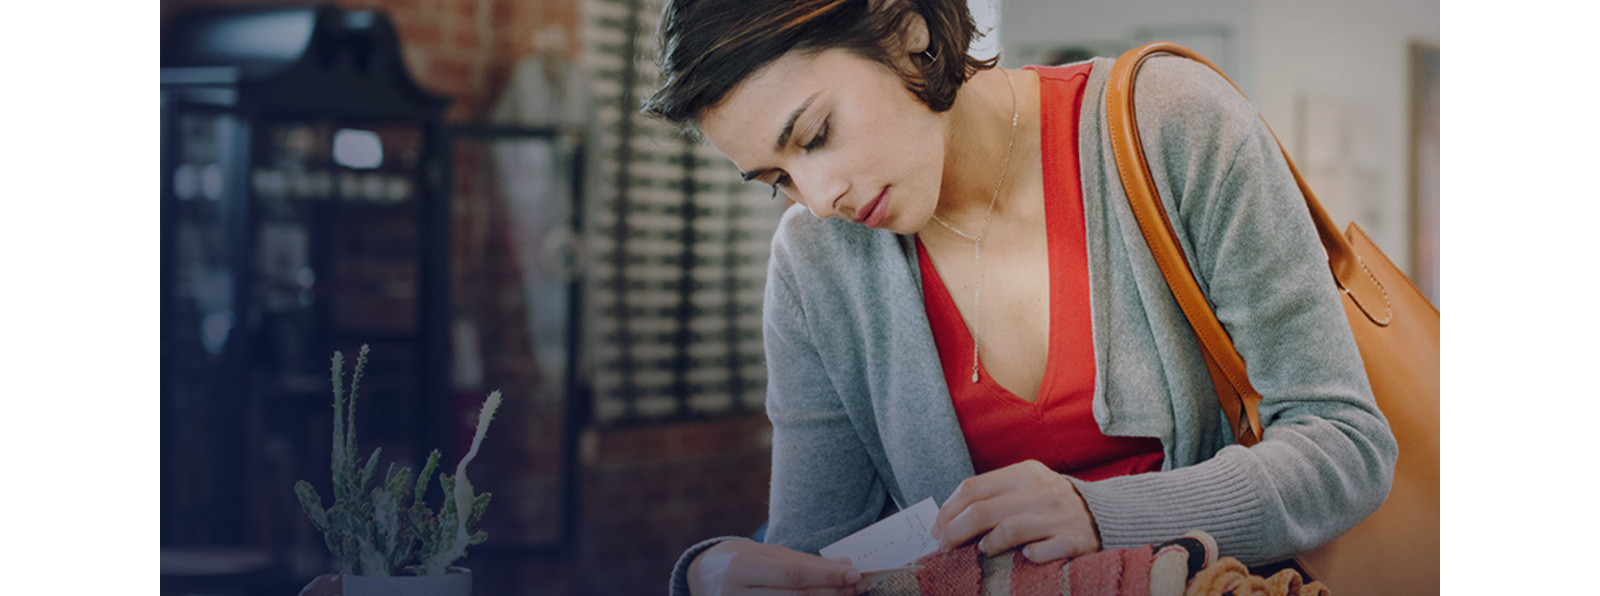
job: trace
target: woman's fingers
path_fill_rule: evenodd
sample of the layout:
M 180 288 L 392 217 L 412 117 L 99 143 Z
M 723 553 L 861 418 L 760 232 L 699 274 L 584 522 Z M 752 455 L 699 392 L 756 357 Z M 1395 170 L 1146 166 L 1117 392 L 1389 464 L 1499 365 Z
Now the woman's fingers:
M 871 585 L 846 559 L 830 560 L 818 556 L 794 551 L 781 546 L 747 541 L 728 541 L 709 549 L 696 559 L 690 570 L 691 593 L 697 594 L 805 594 L 810 595 L 859 594 Z
M 1069 480 L 1035 461 L 1027 461 L 967 479 L 943 506 L 935 523 L 934 534 L 943 549 L 949 550 L 980 536 L 979 548 L 985 555 L 992 555 L 1027 544 L 1024 554 L 1034 561 L 1045 561 L 1095 552 L 1100 547 L 1091 515 L 1081 497 Z
M 1057 535 L 1063 528 L 1056 527 L 1046 516 L 1032 513 L 1024 513 L 1007 517 L 985 534 L 978 544 L 980 551 L 987 556 L 992 556 L 1019 546 L 1051 538 Z
M 747 566 L 754 574 L 746 578 L 745 585 L 779 588 L 832 588 L 850 586 L 862 579 L 862 574 L 847 563 L 789 551 L 778 556 L 768 555 L 768 560 L 761 564 Z
M 955 536 L 948 527 L 957 517 L 966 514 L 973 505 L 1015 490 L 1018 486 L 1040 471 L 1049 474 L 1054 474 L 1037 461 L 1029 460 L 964 480 L 939 510 L 932 532 L 943 548 L 949 549 L 964 543 L 976 534 Z M 992 525 L 981 530 L 988 530 Z
M 988 497 L 998 490 L 995 486 L 995 474 L 1004 470 L 998 470 L 993 472 L 967 478 L 960 483 L 957 488 L 940 508 L 936 517 L 933 530 L 936 536 L 940 535 L 944 527 L 959 514 L 974 502 Z
M 1026 496 L 1012 493 L 1007 493 L 972 503 L 961 510 L 946 524 L 939 536 L 941 547 L 947 550 L 955 548 L 991 531 L 1008 518 L 1027 510 L 1023 502 Z
M 1088 554 L 1096 551 L 1098 542 L 1093 533 L 1092 526 L 1059 509 L 1038 507 L 1038 500 L 1028 495 L 1006 495 L 969 507 L 967 512 L 953 520 L 949 528 L 952 536 L 981 537 L 977 547 L 987 557 L 1024 545 L 1024 555 L 1039 563 L 1064 557 Z

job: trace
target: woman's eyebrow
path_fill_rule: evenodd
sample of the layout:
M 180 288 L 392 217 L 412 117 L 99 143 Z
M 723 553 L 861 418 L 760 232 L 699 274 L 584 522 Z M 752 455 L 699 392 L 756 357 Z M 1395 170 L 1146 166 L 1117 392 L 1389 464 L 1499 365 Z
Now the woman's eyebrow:
M 781 130 L 774 147 L 774 151 L 781 153 L 784 147 L 792 136 L 794 127 L 799 117 L 817 98 L 822 92 L 818 91 L 810 96 L 789 115 L 782 130 Z M 761 176 L 772 168 L 758 168 L 748 172 L 741 171 L 740 174 L 743 181 L 747 182 Z
M 792 135 L 794 127 L 799 117 L 814 101 L 820 95 L 820 91 L 813 94 L 791 113 L 778 137 L 774 147 L 775 151 L 781 152 Z

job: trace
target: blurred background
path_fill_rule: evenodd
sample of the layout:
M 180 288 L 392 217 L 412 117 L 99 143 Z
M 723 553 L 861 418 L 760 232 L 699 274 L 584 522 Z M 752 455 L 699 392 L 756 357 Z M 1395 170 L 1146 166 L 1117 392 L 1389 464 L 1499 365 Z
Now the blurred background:
M 373 348 L 358 413 L 362 454 L 382 446 L 385 460 L 415 467 L 436 447 L 449 465 L 463 455 L 483 396 L 498 388 L 506 400 L 469 474 L 478 489 L 495 494 L 483 524 L 490 537 L 467 557 L 479 594 L 643 594 L 663 592 L 676 555 L 701 538 L 754 532 L 765 518 L 770 434 L 764 414 L 760 311 L 768 241 L 783 207 L 711 150 L 636 112 L 654 86 L 653 36 L 660 0 L 351 0 L 324 4 L 165 0 L 161 4 L 161 558 L 163 595 L 284 595 L 337 566 L 291 494 L 294 481 L 305 478 L 329 499 L 331 417 L 330 354 Z M 1111 56 L 1148 41 L 1173 40 L 1201 51 L 1229 73 L 1270 122 L 1336 220 L 1357 222 L 1438 302 L 1438 0 L 1354 0 L 1345 2 L 972 0 L 974 14 L 989 33 L 973 51 L 1011 67 Z

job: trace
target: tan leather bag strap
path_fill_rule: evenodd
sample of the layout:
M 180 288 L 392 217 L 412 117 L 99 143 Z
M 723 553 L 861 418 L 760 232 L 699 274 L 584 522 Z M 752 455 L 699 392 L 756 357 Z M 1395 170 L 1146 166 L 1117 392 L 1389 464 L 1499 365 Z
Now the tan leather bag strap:
M 1233 426 L 1237 443 L 1248 446 L 1259 442 L 1262 430 L 1257 409 L 1261 397 L 1249 383 L 1245 364 L 1205 298 L 1177 242 L 1171 222 L 1162 205 L 1143 152 L 1135 118 L 1134 87 L 1136 72 L 1146 59 L 1164 54 L 1187 58 L 1211 68 L 1231 84 L 1231 80 L 1206 58 L 1181 45 L 1158 41 L 1128 51 L 1116 60 L 1108 82 L 1106 105 L 1111 142 L 1120 177 L 1136 219 L 1158 265 L 1200 342 L 1222 406 Z M 1279 147 L 1302 194 L 1329 259 L 1330 268 L 1341 291 L 1350 295 L 1362 311 L 1379 326 L 1387 325 L 1393 315 L 1387 293 L 1366 268 L 1322 206 L 1279 141 Z

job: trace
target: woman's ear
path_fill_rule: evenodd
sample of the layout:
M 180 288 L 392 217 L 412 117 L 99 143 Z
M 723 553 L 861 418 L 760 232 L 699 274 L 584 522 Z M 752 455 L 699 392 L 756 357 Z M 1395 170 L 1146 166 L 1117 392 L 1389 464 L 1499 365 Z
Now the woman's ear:
M 915 55 L 920 54 L 928 50 L 930 46 L 930 36 L 928 26 L 923 16 L 914 12 L 908 15 L 903 38 L 905 42 L 905 55 Z

